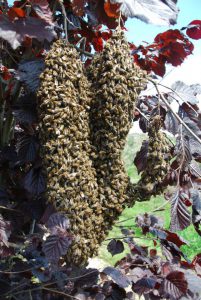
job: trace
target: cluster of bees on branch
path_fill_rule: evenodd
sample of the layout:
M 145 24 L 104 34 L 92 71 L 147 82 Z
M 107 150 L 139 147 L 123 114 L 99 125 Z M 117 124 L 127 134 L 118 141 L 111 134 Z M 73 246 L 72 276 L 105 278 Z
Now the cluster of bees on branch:
M 45 60 L 45 69 L 41 76 L 41 82 L 38 95 L 39 134 L 41 145 L 40 155 L 42 156 L 47 185 L 47 200 L 55 206 L 56 210 L 66 214 L 70 220 L 72 233 L 74 234 L 75 240 L 67 254 L 67 260 L 77 265 L 85 263 L 89 257 L 96 255 L 100 244 L 104 240 L 107 233 L 126 205 L 133 205 L 136 196 L 131 193 L 130 183 L 121 158 L 121 153 L 124 147 L 127 134 L 131 126 L 132 116 L 135 103 L 140 92 L 145 88 L 147 81 L 147 74 L 135 65 L 130 54 L 130 47 L 121 30 L 116 30 L 106 44 L 102 53 L 95 55 L 90 66 L 85 73 L 83 65 L 75 48 L 60 39 L 54 43 Z M 154 139 L 160 139 L 159 133 L 153 133 L 149 149 L 154 148 Z M 138 184 L 140 188 L 146 182 L 150 175 L 143 175 L 142 181 Z

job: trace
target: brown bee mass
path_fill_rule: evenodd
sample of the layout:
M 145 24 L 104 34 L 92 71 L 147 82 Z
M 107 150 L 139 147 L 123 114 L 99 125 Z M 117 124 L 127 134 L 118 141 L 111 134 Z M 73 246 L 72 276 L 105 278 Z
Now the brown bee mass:
M 150 120 L 148 132 L 149 137 L 149 141 L 147 158 L 146 169 L 142 173 L 140 180 L 135 187 L 135 191 L 137 198 L 142 199 L 149 199 L 153 195 L 161 194 L 166 186 L 162 184 L 168 172 L 170 165 L 171 154 L 170 153 L 170 145 L 164 133 L 160 131 L 161 125 L 162 127 L 162 122 L 161 117 L 157 115 Z
M 89 140 L 89 108 L 91 99 L 90 95 L 88 82 L 83 73 L 83 67 L 76 50 L 59 39 L 53 45 L 45 61 L 46 67 L 41 77 L 41 85 L 38 93 L 39 109 L 39 132 L 41 144 L 41 154 L 46 172 L 47 190 L 47 198 L 55 207 L 59 211 L 65 212 L 70 219 L 71 229 L 75 237 L 75 241 L 68 255 L 71 261 L 77 264 L 84 262 L 91 256 L 96 253 L 98 246 L 97 233 L 102 230 L 100 225 L 103 221 L 102 214 L 102 209 L 98 197 L 98 189 L 96 177 L 96 172 L 89 157 L 92 156 L 91 151 L 91 146 Z
M 147 74 L 134 65 L 130 52 L 129 46 L 122 31 L 117 30 L 106 44 L 102 53 L 95 56 L 88 71 L 89 80 L 85 77 L 82 64 L 75 49 L 71 46 L 60 40 L 54 43 L 45 61 L 46 66 L 41 78 L 41 85 L 38 93 L 39 133 L 41 144 L 41 155 L 46 173 L 47 189 L 47 196 L 48 202 L 52 203 L 58 211 L 65 213 L 70 219 L 72 233 L 75 237 L 75 241 L 67 254 L 67 259 L 75 264 L 82 264 L 90 257 L 97 253 L 98 247 L 104 239 L 106 234 L 125 206 L 132 203 L 134 199 L 130 197 L 130 184 L 121 159 L 121 153 L 124 147 L 126 137 L 131 126 L 132 116 L 135 103 L 140 91 L 144 89 L 147 81 Z
M 88 70 L 88 76 L 89 80 L 92 84 L 92 89 L 95 96 L 92 102 L 90 115 L 91 140 L 94 147 L 96 156 L 93 161 L 97 174 L 97 179 L 99 187 L 99 196 L 103 211 L 104 220 L 103 229 L 108 230 L 122 211 L 124 207 L 135 200 L 129 197 L 129 180 L 124 168 L 121 156 L 122 151 L 125 145 L 126 137 L 131 126 L 135 103 L 140 92 L 144 89 L 147 82 L 147 74 L 135 65 L 131 56 L 129 45 L 125 38 L 123 31 L 118 30 L 113 33 L 111 38 L 106 44 L 102 53 L 98 54 L 94 59 Z

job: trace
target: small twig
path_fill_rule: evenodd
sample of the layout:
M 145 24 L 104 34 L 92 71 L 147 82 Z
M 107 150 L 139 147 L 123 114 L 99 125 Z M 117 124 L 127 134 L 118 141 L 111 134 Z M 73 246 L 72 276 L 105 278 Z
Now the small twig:
M 135 107 L 135 111 L 136 110 L 149 122 L 149 120 L 145 115 L 145 114 L 141 112 L 141 110 L 137 107 Z
M 158 211 L 169 203 L 169 201 L 166 201 L 166 202 L 162 204 L 162 205 L 155 209 L 150 212 L 157 212 Z
M 130 217 L 130 218 L 125 219 L 121 221 L 116 222 L 116 224 L 122 223 L 127 221 L 130 220 L 134 220 L 134 217 Z
M 142 237 L 137 237 L 134 235 L 130 235 L 126 236 L 117 237 L 109 238 L 104 240 L 107 241 L 115 239 L 122 239 L 131 238 L 131 237 L 135 239 L 141 239 L 145 240 L 143 239 L 150 240 L 154 240 L 158 238 L 156 236 L 156 238 Z
M 56 293 L 55 294 L 63 296 L 69 298 L 67 299 L 71 298 L 69 299 L 74 299 L 79 300 L 79 298 L 77 298 L 73 296 L 72 296 L 69 294 L 67 294 L 58 290 L 56 290 L 48 288 L 42 287 L 42 289 L 48 291 L 52 293 Z
M 185 103 L 189 106 L 187 107 L 190 107 L 196 114 L 197 115 L 198 115 L 197 111 L 193 108 L 191 104 L 183 99 L 175 90 L 160 83 L 157 84 L 159 85 L 170 90 L 176 95 Z M 174 100 L 176 100 L 179 105 L 180 103 L 179 102 L 175 97 L 171 96 Z
M 30 230 L 29 234 L 33 234 L 34 232 L 36 222 L 35 218 L 31 224 Z
M 197 173 L 198 176 L 201 177 L 201 174 L 194 168 L 190 165 L 188 166 L 196 173 Z
M 92 53 L 82 50 L 82 49 L 75 45 L 73 45 L 77 51 L 89 57 L 93 57 L 94 55 Z
M 68 42 L 68 38 L 67 23 L 67 17 L 65 8 L 63 2 L 63 0 L 59 0 L 59 3 L 61 7 L 63 16 L 64 23 L 63 26 L 64 26 L 65 38 L 66 42 Z
M 154 85 L 157 91 L 157 92 L 161 99 L 171 111 L 172 113 L 179 122 L 179 123 L 183 125 L 188 132 L 201 144 L 201 139 L 191 130 L 179 116 L 177 113 L 175 113 L 171 106 L 165 98 L 161 93 L 159 90 L 158 85 L 154 80 L 149 79 Z

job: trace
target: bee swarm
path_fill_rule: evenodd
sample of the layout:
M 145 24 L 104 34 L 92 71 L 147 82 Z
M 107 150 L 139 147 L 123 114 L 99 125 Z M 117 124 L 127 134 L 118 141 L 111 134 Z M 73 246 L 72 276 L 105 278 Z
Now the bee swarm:
M 147 80 L 147 74 L 134 65 L 130 52 L 129 46 L 122 31 L 117 30 L 106 44 L 102 53 L 95 56 L 88 71 L 88 80 L 84 74 L 82 64 L 75 49 L 61 40 L 56 41 L 53 45 L 45 60 L 46 67 L 41 77 L 41 84 L 38 93 L 39 132 L 41 146 L 41 156 L 43 160 L 46 177 L 48 202 L 53 204 L 56 210 L 66 214 L 70 218 L 71 228 L 75 240 L 67 254 L 67 260 L 78 265 L 86 262 L 88 258 L 96 254 L 99 246 L 104 239 L 106 234 L 122 211 L 125 206 L 134 202 L 130 187 L 130 183 L 121 158 L 121 154 L 125 144 L 126 137 L 131 126 L 132 116 L 135 103 L 139 94 L 145 87 Z
M 126 137 L 131 126 L 135 103 L 140 92 L 144 89 L 147 82 L 147 74 L 135 65 L 131 56 L 128 42 L 125 39 L 123 31 L 117 29 L 113 34 L 104 47 L 103 52 L 95 56 L 88 70 L 88 78 L 92 85 L 92 90 L 94 95 L 91 107 L 90 116 L 91 140 L 95 150 L 96 156 L 93 161 L 97 174 L 97 178 L 99 189 L 99 196 L 103 211 L 104 222 L 103 227 L 105 231 L 109 229 L 127 204 L 134 201 L 129 196 L 129 180 L 120 156 L 125 145 Z
M 39 132 L 41 145 L 42 145 L 41 154 L 46 172 L 47 192 L 47 196 L 48 202 L 52 203 L 58 211 L 65 213 L 69 217 L 72 231 L 76 239 L 67 255 L 73 263 L 78 264 L 87 261 L 88 257 L 94 255 L 97 251 L 99 243 L 98 238 L 98 231 L 101 235 L 102 209 L 98 197 L 98 188 L 96 178 L 96 172 L 89 157 L 91 156 L 91 148 L 89 140 L 89 116 L 88 112 L 91 101 L 88 82 L 83 73 L 83 67 L 76 50 L 69 45 L 66 45 L 63 40 L 58 40 L 53 45 L 45 61 L 46 67 L 41 77 L 41 83 L 38 95 Z
M 148 132 L 149 137 L 149 141 L 147 159 L 146 169 L 142 173 L 141 178 L 135 187 L 136 191 L 136 195 L 141 199 L 150 199 L 151 195 L 155 195 L 159 194 L 164 191 L 165 186 L 161 185 L 163 182 L 169 169 L 171 156 L 170 153 L 170 146 L 164 133 L 160 131 L 162 123 L 161 116 L 157 115 L 150 120 Z

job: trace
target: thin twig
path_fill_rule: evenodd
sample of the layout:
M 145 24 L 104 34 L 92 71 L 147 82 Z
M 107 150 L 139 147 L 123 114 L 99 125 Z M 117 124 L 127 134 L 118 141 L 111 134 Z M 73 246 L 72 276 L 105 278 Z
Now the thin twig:
M 158 211 L 169 203 L 167 200 L 166 202 L 162 204 L 162 205 L 155 209 L 150 212 L 157 212 Z
M 77 51 L 89 57 L 93 57 L 94 55 L 92 53 L 82 50 L 82 49 L 75 45 L 73 45 Z
M 158 87 L 158 84 L 153 80 L 149 79 L 154 85 L 157 91 L 157 92 L 161 99 L 171 111 L 172 113 L 179 122 L 179 123 L 183 125 L 188 132 L 201 144 L 201 139 L 191 130 L 179 116 L 172 108 L 171 106 L 165 98 L 161 93 Z
M 136 110 L 149 122 L 149 120 L 145 115 L 145 114 L 141 112 L 141 110 L 137 107 L 135 107 L 135 111 Z
M 66 42 L 68 42 L 68 38 L 67 23 L 67 17 L 65 8 L 63 2 L 63 0 L 59 0 L 59 3 L 61 7 L 63 16 L 64 23 L 63 26 L 64 26 L 65 38 Z
M 130 218 L 125 219 L 121 221 L 116 222 L 116 224 L 122 223 L 127 221 L 130 220 L 134 220 L 134 217 L 130 217 Z
M 36 222 L 35 218 L 31 224 L 31 226 L 29 234 L 33 234 L 34 232 Z
M 178 93 L 173 89 L 171 87 L 167 87 L 167 86 L 160 83 L 157 84 L 159 85 L 170 90 L 176 95 L 185 103 L 197 114 L 195 115 L 198 115 L 197 111 L 193 108 L 191 104 L 183 99 L 179 94 L 180 93 Z M 179 102 L 175 97 L 171 96 L 174 100 L 176 100 L 179 105 L 180 103 Z
M 77 298 L 73 296 L 72 296 L 69 294 L 67 294 L 58 290 L 56 290 L 48 288 L 42 287 L 43 290 L 48 291 L 52 293 L 56 293 L 55 294 L 63 296 L 68 298 L 73 299 L 79 300 L 79 298 Z

